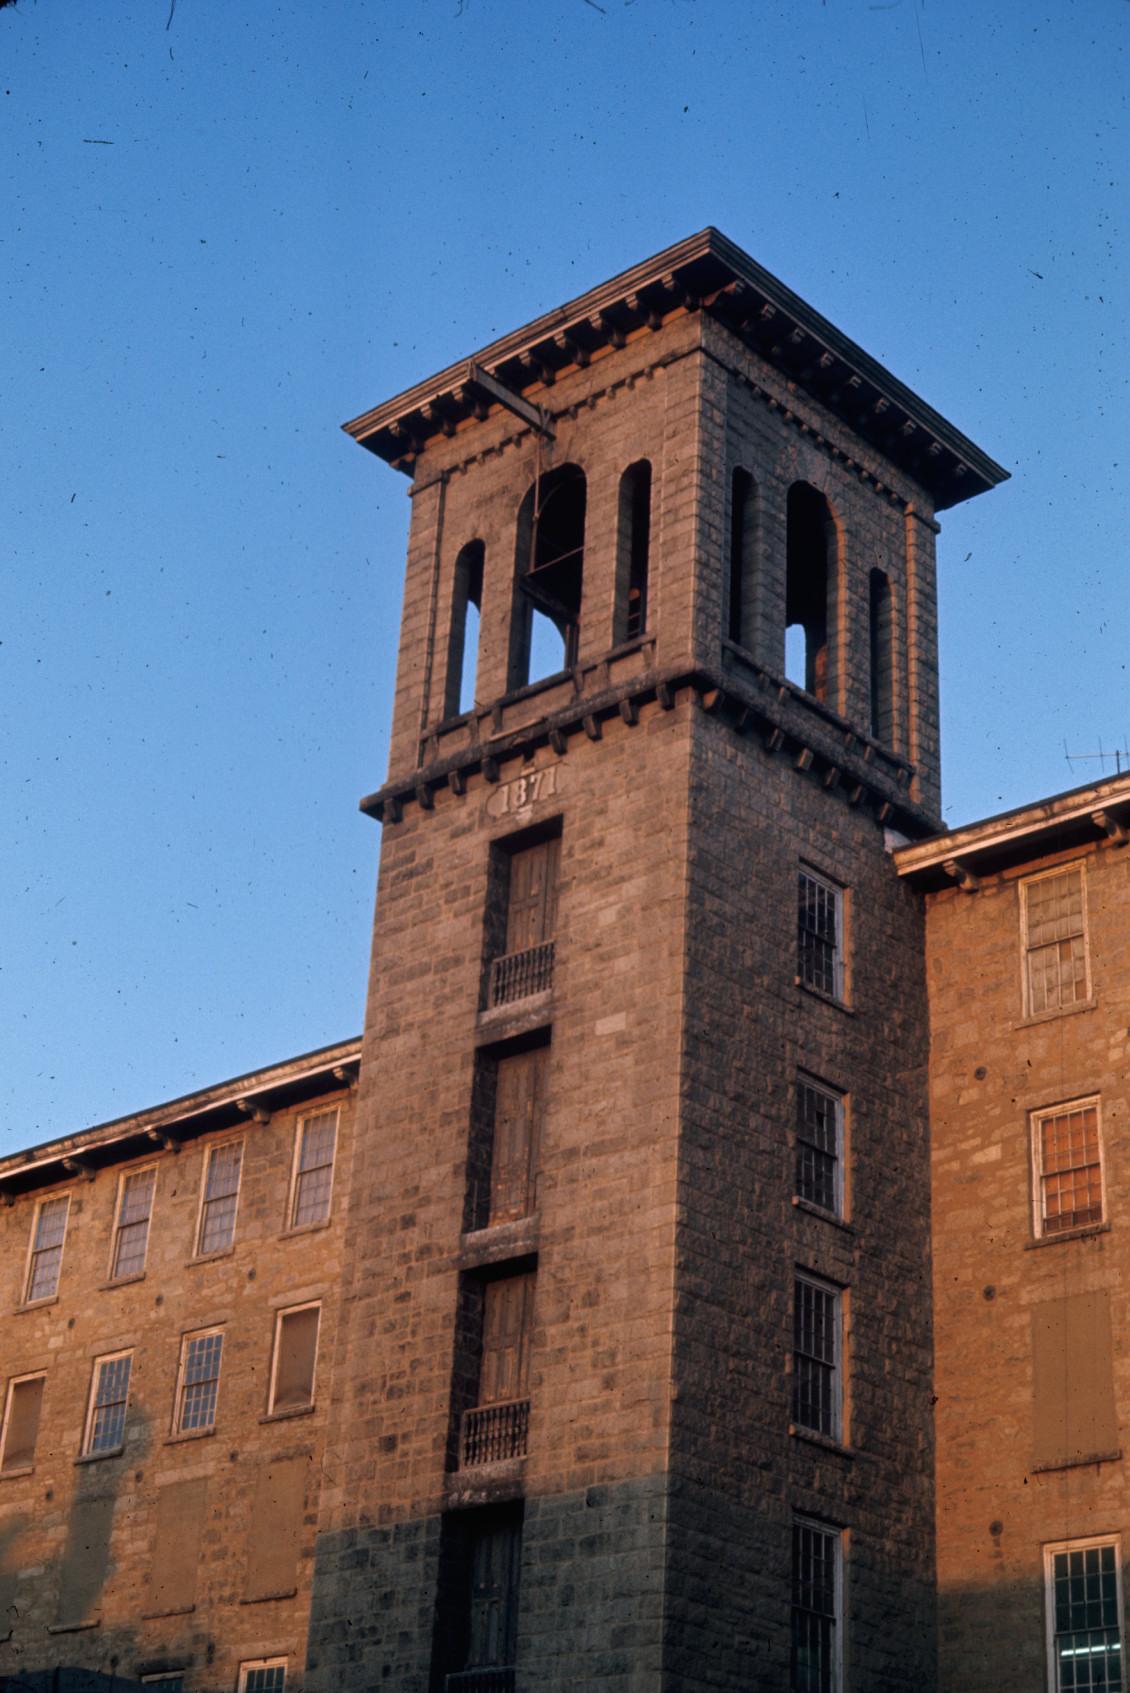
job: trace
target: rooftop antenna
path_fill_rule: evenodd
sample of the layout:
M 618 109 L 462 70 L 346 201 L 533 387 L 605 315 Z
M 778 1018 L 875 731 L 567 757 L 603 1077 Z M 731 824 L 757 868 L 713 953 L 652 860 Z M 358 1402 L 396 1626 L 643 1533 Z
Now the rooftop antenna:
M 1111 751 L 1105 751 L 1100 737 L 1099 751 L 1082 754 L 1073 754 L 1068 751 L 1066 739 L 1064 741 L 1064 752 L 1066 760 L 1072 768 L 1079 762 L 1100 761 L 1101 773 L 1105 774 L 1107 760 L 1113 761 L 1115 768 L 1115 774 L 1121 775 L 1124 770 L 1130 773 L 1130 749 L 1125 734 L 1122 749 L 1116 747 Z

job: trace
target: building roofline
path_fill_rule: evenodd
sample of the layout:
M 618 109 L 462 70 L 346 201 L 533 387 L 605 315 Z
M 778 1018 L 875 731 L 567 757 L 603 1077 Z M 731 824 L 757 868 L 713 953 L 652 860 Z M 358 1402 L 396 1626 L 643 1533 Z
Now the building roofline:
M 1015 862 L 1105 836 L 1121 845 L 1130 827 L 1130 773 L 1123 773 L 1096 783 L 1089 783 L 897 849 L 893 855 L 898 874 L 940 886 L 961 877 L 946 866 L 985 865 Z
M 475 383 L 475 365 L 526 399 L 534 392 L 552 415 L 552 387 L 559 372 L 583 363 L 631 335 L 658 328 L 666 317 L 707 308 L 792 381 L 825 405 L 928 490 L 939 510 L 997 485 L 1009 473 L 855 343 L 719 231 L 709 226 L 547 313 L 342 425 L 349 435 L 396 467 L 410 473 L 427 440 L 473 424 L 491 414 L 491 396 Z
M 131 1155 L 130 1144 L 147 1141 L 156 1147 L 166 1141 L 180 1141 L 245 1118 L 270 1105 L 280 1107 L 328 1090 L 325 1084 L 349 1085 L 357 1079 L 362 1041 L 359 1036 L 230 1079 L 128 1115 L 24 1149 L 0 1159 L 0 1191 L 11 1193 L 69 1177 L 78 1171 L 88 1172 Z

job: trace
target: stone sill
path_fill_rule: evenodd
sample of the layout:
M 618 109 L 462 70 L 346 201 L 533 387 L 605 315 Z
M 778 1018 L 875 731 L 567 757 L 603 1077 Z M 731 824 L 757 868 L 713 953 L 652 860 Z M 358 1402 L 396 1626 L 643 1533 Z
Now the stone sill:
M 19 1304 L 13 1308 L 13 1315 L 20 1315 L 40 1311 L 46 1308 L 59 1303 L 60 1295 L 54 1294 L 34 1301 L 24 1302 Z
M 113 1448 L 81 1454 L 74 1459 L 75 1464 L 89 1464 L 122 1456 L 125 1450 L 124 1443 Z
M 292 1587 L 240 1599 L 238 1604 L 245 1606 L 288 1599 L 294 1597 L 297 1592 L 297 1585 Z
M 859 1460 L 870 1463 L 878 1462 L 873 1457 L 834 1438 L 823 1435 L 816 1431 L 805 1429 L 791 1422 L 788 1426 L 788 1433 L 790 1437 L 835 1455 L 852 1461 Z
M 524 1494 L 524 1480 L 527 1458 L 523 1457 L 475 1466 L 471 1469 L 457 1471 L 445 1477 L 444 1494 L 444 1508 L 453 1509 L 465 1508 L 522 1498 Z
M 0 1482 L 27 1476 L 34 1473 L 35 1467 L 34 1462 L 16 1466 L 6 1467 L 0 1471 Z
M 477 1019 L 475 1037 L 476 1046 L 500 1042 L 548 1025 L 553 1021 L 553 989 L 549 988 L 523 998 L 479 1011 Z
M 1086 1225 L 1073 1229 L 1041 1236 L 1025 1243 L 1024 1250 L 1029 1251 L 1056 1245 L 1065 1242 L 1092 1238 L 1110 1232 L 1112 1226 L 1110 1220 L 1099 1223 Z
M 216 1436 L 217 1430 L 215 1425 L 207 1428 L 189 1430 L 176 1433 L 165 1438 L 163 1445 L 179 1444 Z
M 1097 1008 L 1097 999 L 1092 995 L 1088 999 L 1076 1002 L 1069 1006 L 1055 1008 L 1039 1013 L 1029 1015 L 1014 1023 L 1013 1030 L 1019 1030 L 1034 1027 L 1068 1016 L 1088 1012 Z
M 796 1210 L 824 1221 L 853 1237 L 856 1233 L 854 1225 L 845 1218 L 799 1195 L 793 1195 L 791 1203 Z
M 107 1291 L 136 1284 L 144 1280 L 147 1274 L 145 1270 L 133 1274 L 116 1278 L 112 1278 L 98 1285 L 96 1291 Z
M 316 1408 L 314 1402 L 307 1405 L 283 1409 L 263 1414 L 258 1420 L 261 1425 L 287 1421 L 312 1415 Z
M 288 1227 L 281 1231 L 280 1238 L 287 1239 L 299 1237 L 320 1231 L 329 1228 L 333 1220 L 331 1215 L 326 1218 L 316 1222 Z
M 847 1015 L 852 1016 L 856 1015 L 856 1009 L 846 1001 L 833 995 L 827 994 L 816 988 L 805 984 L 798 976 L 795 980 L 795 985 L 804 995 L 817 1001 L 830 1006 Z
M 1123 1453 L 1121 1448 L 1112 1450 L 1079 1456 L 1053 1462 L 1048 1462 L 1031 1465 L 1030 1474 L 1042 1474 L 1053 1473 L 1065 1470 L 1121 1460 Z
M 472 1269 L 482 1266 L 537 1255 L 540 1225 L 536 1213 L 530 1216 L 492 1225 L 462 1234 L 460 1242 L 459 1265 L 460 1269 Z
M 48 1625 L 46 1631 L 50 1635 L 89 1630 L 101 1625 L 101 1612 L 88 1619 Z
M 193 1268 L 223 1260 L 234 1256 L 236 1249 L 234 1245 L 205 1254 L 198 1254 L 184 1261 L 184 1268 Z

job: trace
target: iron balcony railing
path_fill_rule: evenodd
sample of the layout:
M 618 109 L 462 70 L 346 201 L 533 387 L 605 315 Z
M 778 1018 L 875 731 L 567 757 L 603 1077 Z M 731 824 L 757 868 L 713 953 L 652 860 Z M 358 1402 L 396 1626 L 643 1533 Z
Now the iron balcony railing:
M 515 1683 L 515 1672 L 513 1667 L 481 1667 L 448 1674 L 445 1683 L 446 1693 L 514 1693 Z
M 475 1407 L 464 1413 L 461 1431 L 460 1468 L 468 1468 L 525 1456 L 527 1449 L 529 1398 Z
M 491 964 L 489 991 L 489 1005 L 493 1007 L 513 1003 L 549 989 L 552 984 L 555 942 L 551 940 L 530 948 L 498 957 Z

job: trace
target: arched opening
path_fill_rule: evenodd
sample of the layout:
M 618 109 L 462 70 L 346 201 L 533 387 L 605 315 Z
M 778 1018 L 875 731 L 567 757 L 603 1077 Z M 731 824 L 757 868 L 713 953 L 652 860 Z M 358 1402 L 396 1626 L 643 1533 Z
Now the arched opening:
M 528 491 L 519 510 L 516 565 L 516 586 L 511 625 L 509 687 L 516 688 L 574 666 L 577 661 L 582 591 L 586 488 L 585 474 L 575 465 L 565 465 L 539 478 Z
M 890 744 L 893 737 L 893 687 L 891 591 L 888 576 L 880 569 L 872 569 L 869 578 L 869 635 L 870 665 L 869 732 L 875 739 Z
M 726 625 L 728 638 L 748 651 L 754 651 L 755 600 L 754 595 L 755 549 L 755 484 L 750 472 L 736 467 L 731 479 L 730 536 Z
M 829 693 L 829 594 L 833 586 L 836 534 L 832 513 L 825 498 L 809 484 L 800 482 L 790 487 L 787 504 L 786 590 L 786 677 L 818 699 L 827 700 Z
M 444 702 L 444 716 L 449 717 L 471 710 L 474 706 L 485 551 L 483 541 L 475 540 L 466 544 L 457 556 L 454 573 L 449 649 Z
M 644 633 L 647 627 L 652 472 L 649 461 L 641 460 L 628 467 L 621 478 L 619 497 L 616 612 L 614 630 L 614 643 L 630 640 Z

